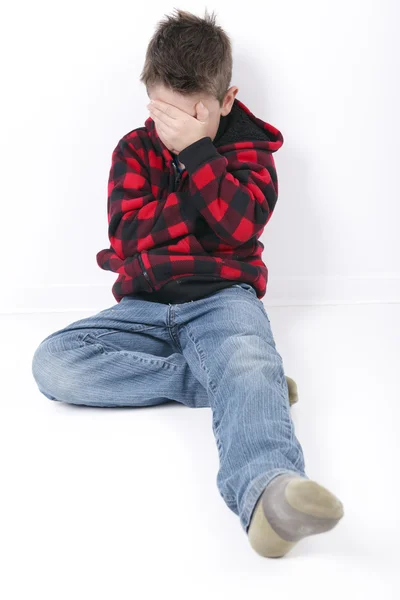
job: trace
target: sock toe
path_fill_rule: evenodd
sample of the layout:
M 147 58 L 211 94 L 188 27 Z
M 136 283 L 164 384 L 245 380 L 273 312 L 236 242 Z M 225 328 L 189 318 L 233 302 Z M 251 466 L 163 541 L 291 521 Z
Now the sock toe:
M 338 520 L 344 516 L 344 510 L 342 502 L 328 490 L 314 481 L 301 478 L 293 478 L 288 483 L 285 489 L 285 497 L 290 506 L 306 515 L 322 519 L 327 518 L 334 520 Z

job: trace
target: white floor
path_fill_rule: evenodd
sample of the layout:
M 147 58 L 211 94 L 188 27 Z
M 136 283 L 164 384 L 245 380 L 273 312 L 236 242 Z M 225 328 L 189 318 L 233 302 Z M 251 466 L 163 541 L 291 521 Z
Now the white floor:
M 344 502 L 345 517 L 333 531 L 302 540 L 284 559 L 262 559 L 251 548 L 235 514 L 226 507 L 216 487 L 218 458 L 211 427 L 211 409 L 190 409 L 177 404 L 138 409 L 76 407 L 50 401 L 39 393 L 31 374 L 31 358 L 38 344 L 47 334 L 91 313 L 40 314 L 0 316 L 2 338 L 0 367 L 3 393 L 1 399 L 1 561 L 0 596 L 6 600 L 118 600 L 172 598 L 180 600 L 270 598 L 391 600 L 400 596 L 398 571 L 400 530 L 399 511 L 399 416 L 400 304 L 274 308 L 268 309 L 278 349 L 284 360 L 286 373 L 298 381 L 299 401 L 292 409 L 297 435 L 304 448 L 307 474 L 335 493 Z

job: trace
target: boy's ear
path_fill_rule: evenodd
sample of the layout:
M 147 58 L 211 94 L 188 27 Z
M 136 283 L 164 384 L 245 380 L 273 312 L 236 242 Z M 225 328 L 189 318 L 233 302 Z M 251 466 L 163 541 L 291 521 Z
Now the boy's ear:
M 224 99 L 222 108 L 221 109 L 221 115 L 224 116 L 228 115 L 230 112 L 236 96 L 239 90 L 240 89 L 236 86 L 232 86 L 227 92 Z

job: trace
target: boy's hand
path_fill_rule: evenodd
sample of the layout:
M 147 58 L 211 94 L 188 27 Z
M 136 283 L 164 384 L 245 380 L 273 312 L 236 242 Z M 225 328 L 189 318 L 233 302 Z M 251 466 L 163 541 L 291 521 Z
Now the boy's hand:
M 180 153 L 184 149 L 198 140 L 208 135 L 207 130 L 208 126 L 209 110 L 200 102 L 195 105 L 196 117 L 193 117 L 175 106 L 158 100 L 152 100 L 147 107 L 157 127 L 157 133 L 165 145 L 176 153 Z

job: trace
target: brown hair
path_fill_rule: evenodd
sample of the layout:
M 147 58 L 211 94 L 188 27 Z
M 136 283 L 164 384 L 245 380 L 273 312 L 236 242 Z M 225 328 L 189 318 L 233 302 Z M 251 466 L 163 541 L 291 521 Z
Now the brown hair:
M 221 27 L 216 25 L 214 12 L 209 16 L 206 9 L 204 19 L 180 9 L 173 9 L 177 12 L 176 16 L 168 16 L 160 22 L 148 45 L 143 69 L 139 80 L 148 88 L 159 84 L 184 95 L 189 95 L 200 92 L 212 95 L 222 104 L 225 95 L 229 88 L 232 75 L 232 51 L 230 39 Z

